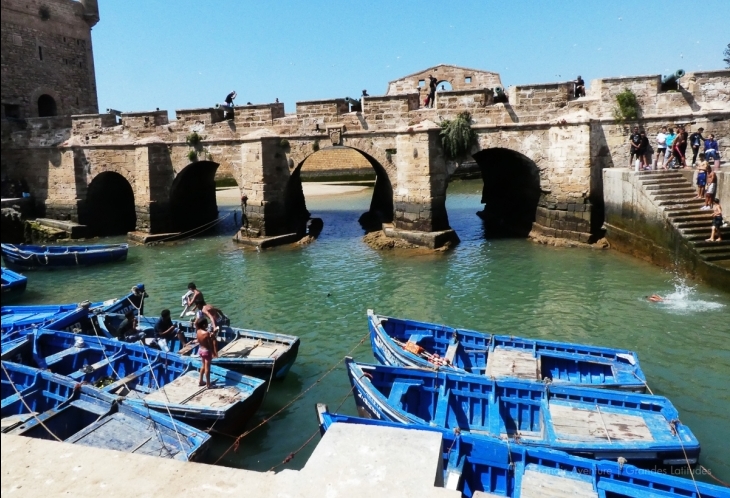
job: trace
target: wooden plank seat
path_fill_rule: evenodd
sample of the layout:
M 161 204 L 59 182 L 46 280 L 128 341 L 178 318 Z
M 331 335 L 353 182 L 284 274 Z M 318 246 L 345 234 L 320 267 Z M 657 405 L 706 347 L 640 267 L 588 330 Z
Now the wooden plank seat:
M 500 378 L 507 377 L 531 380 L 541 380 L 541 374 L 539 365 L 537 360 L 532 352 L 509 348 L 497 347 L 488 355 L 485 375 L 489 377 Z
M 549 407 L 550 414 L 555 432 L 558 439 L 567 440 L 581 440 L 585 441 L 600 440 L 643 441 L 655 441 L 654 437 L 644 418 L 640 416 L 611 412 L 609 407 L 603 407 L 599 409 L 581 409 L 564 404 L 553 403 Z
M 245 357 L 250 358 L 265 359 L 269 358 L 274 359 L 278 357 L 287 350 L 287 346 L 283 344 L 279 344 L 274 342 L 268 342 L 253 338 L 242 337 L 234 340 L 218 351 L 218 357 Z
M 536 466 L 531 464 L 526 467 L 522 477 L 520 498 L 564 498 L 575 497 L 598 498 L 598 493 L 594 490 L 593 483 L 574 474 L 553 469 L 540 469 Z
M 198 372 L 192 372 L 179 377 L 172 382 L 159 389 L 152 392 L 142 398 L 146 401 L 167 404 L 184 404 L 190 406 L 213 407 L 220 407 L 229 405 L 243 398 L 244 393 L 237 389 L 229 387 L 215 387 L 208 389 L 204 386 L 198 386 Z

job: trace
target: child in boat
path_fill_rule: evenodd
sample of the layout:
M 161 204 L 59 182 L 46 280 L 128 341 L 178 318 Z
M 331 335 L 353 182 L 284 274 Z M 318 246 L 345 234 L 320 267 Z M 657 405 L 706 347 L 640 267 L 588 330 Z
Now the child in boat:
M 186 343 L 184 335 L 173 323 L 171 319 L 171 313 L 169 309 L 163 309 L 160 317 L 156 323 L 154 329 L 154 331 L 158 346 L 163 350 L 167 352 L 170 350 L 169 345 L 176 336 L 181 343 L 181 347 L 184 347 Z
M 213 332 L 217 332 L 222 325 L 229 325 L 230 321 L 223 313 L 220 309 L 206 303 L 201 295 L 196 299 L 195 303 L 197 310 L 196 319 L 206 317 L 210 323 Z
M 206 318 L 202 317 L 197 319 L 195 323 L 196 331 L 196 336 L 199 346 L 198 352 L 202 363 L 199 381 L 199 386 L 204 386 L 211 387 L 210 378 L 210 367 L 214 352 L 214 346 L 215 336 L 212 332 L 208 332 L 208 322 Z

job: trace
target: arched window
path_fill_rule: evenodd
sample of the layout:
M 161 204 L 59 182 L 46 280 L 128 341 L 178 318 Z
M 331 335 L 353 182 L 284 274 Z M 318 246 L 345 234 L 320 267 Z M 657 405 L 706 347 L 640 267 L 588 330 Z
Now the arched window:
M 49 95 L 44 94 L 39 97 L 37 102 L 38 106 L 38 117 L 48 117 L 57 115 L 57 108 L 55 100 Z

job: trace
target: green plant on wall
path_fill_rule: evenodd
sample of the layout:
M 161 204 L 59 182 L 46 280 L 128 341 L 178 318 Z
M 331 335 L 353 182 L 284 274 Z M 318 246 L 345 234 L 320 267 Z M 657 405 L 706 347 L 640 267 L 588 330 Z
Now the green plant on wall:
M 452 120 L 444 120 L 440 123 L 441 129 L 440 134 L 444 150 L 447 157 L 451 159 L 456 160 L 463 158 L 470 152 L 471 148 L 476 142 L 476 133 L 471 127 L 471 116 L 468 111 L 464 111 Z
M 196 161 L 198 159 L 198 155 L 196 151 L 193 149 L 191 149 L 188 153 L 187 155 L 188 159 L 192 162 Z
M 200 145 L 202 140 L 202 137 L 196 132 L 192 132 L 186 136 L 186 144 L 192 147 L 197 149 Z
M 320 145 L 318 140 L 314 142 L 313 141 L 312 148 L 315 153 L 316 152 L 320 150 Z
M 637 119 L 639 114 L 639 104 L 636 96 L 631 89 L 626 88 L 616 96 L 617 105 L 614 110 L 614 118 L 620 123 Z

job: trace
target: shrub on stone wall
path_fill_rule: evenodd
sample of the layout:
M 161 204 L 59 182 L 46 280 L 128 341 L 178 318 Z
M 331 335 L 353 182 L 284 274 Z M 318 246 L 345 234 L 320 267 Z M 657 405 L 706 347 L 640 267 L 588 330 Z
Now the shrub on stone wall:
M 456 160 L 465 158 L 476 141 L 476 133 L 471 127 L 471 117 L 470 112 L 466 111 L 461 113 L 453 120 L 444 120 L 440 123 L 441 129 L 440 135 L 442 139 L 442 145 L 448 158 Z
M 315 153 L 316 152 L 320 150 L 320 145 L 318 140 L 317 139 L 314 143 L 313 141 L 312 148 Z
M 202 137 L 196 132 L 192 132 L 186 136 L 186 144 L 194 148 L 197 148 L 200 144 L 202 140 Z
M 621 123 L 637 119 L 639 115 L 639 104 L 636 96 L 631 89 L 626 88 L 616 96 L 617 106 L 614 110 L 615 119 Z
M 188 153 L 187 155 L 188 159 L 192 162 L 196 161 L 198 158 L 197 152 L 196 151 L 191 149 Z

